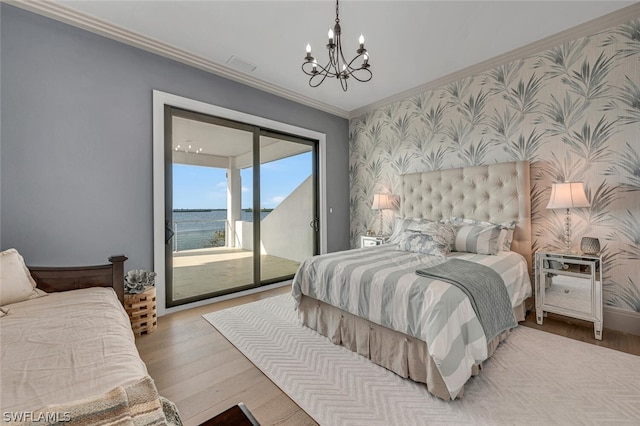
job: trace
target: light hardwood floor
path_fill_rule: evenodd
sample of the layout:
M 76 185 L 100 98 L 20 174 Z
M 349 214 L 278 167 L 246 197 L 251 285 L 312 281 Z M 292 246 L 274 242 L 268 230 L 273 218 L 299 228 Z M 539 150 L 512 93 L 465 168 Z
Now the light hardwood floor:
M 262 426 L 277 425 L 303 426 L 317 424 L 233 346 L 213 327 L 200 316 L 203 314 L 272 296 L 289 292 L 289 286 L 171 314 L 159 318 L 157 330 L 151 334 L 139 337 L 136 341 L 139 352 L 156 384 L 160 393 L 177 404 L 186 426 L 197 425 L 239 402 L 244 402 Z M 542 327 L 535 323 L 535 312 L 528 315 L 524 325 L 567 337 L 634 354 L 640 355 L 640 337 L 604 329 L 602 342 L 594 340 L 592 324 L 569 320 L 549 314 Z
M 238 403 L 243 401 L 262 426 L 275 425 L 292 426 L 315 425 L 314 421 L 249 361 L 213 327 L 200 316 L 203 314 L 276 295 L 289 292 L 291 287 L 286 286 L 247 296 L 166 315 L 158 319 L 158 327 L 153 333 L 136 338 L 136 343 L 140 354 L 161 395 L 175 402 L 186 426 L 199 424 Z

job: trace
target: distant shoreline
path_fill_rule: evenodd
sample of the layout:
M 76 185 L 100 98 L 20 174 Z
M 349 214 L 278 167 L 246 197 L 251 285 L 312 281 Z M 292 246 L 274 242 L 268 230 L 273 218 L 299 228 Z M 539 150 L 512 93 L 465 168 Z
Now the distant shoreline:
M 204 212 L 221 211 L 225 211 L 228 209 L 215 208 L 211 208 L 213 209 L 174 209 L 173 212 Z M 271 208 L 264 208 L 260 210 L 263 212 L 270 212 L 274 210 Z M 247 212 L 251 212 L 254 210 L 250 208 L 246 208 L 248 209 L 243 209 L 241 210 Z
M 226 211 L 226 209 L 174 209 L 173 212 L 202 212 L 221 211 Z

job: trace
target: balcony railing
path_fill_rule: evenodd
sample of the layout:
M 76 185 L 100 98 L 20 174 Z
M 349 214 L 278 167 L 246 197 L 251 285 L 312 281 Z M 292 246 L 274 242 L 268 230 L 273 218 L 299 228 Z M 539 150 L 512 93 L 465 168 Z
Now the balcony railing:
M 229 231 L 230 227 L 227 219 L 218 219 L 214 220 L 197 220 L 173 221 L 173 228 L 174 233 L 173 242 L 173 252 L 184 250 L 225 246 L 225 233 Z

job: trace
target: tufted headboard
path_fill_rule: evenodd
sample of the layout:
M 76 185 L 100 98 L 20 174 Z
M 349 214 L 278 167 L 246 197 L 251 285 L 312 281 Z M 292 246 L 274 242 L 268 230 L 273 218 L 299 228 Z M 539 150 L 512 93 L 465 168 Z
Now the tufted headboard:
M 409 174 L 401 176 L 400 214 L 403 217 L 418 217 L 436 221 L 454 216 L 497 223 L 513 220 L 517 222 L 512 245 L 512 250 L 525 256 L 531 271 L 532 256 L 530 182 L 529 163 L 525 161 L 513 162 Z

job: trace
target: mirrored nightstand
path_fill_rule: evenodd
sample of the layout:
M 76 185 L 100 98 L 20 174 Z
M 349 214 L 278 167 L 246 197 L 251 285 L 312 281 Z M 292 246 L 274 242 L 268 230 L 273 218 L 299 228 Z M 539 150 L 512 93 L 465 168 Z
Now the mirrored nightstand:
M 597 340 L 602 340 L 603 316 L 602 283 L 602 269 L 603 263 L 601 255 L 551 253 L 547 252 L 536 252 L 535 274 L 536 302 L 536 317 L 538 325 L 542 325 L 544 316 L 549 312 L 589 321 L 594 323 L 594 333 Z

